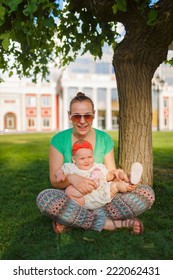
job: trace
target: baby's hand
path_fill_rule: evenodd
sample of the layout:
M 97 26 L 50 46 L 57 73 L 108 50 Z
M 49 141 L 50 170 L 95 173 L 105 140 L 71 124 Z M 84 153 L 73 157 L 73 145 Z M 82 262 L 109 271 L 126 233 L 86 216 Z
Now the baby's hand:
M 60 169 L 56 171 L 56 176 L 55 174 L 56 178 L 56 181 L 59 182 L 63 182 L 65 180 L 65 176 L 63 171 Z

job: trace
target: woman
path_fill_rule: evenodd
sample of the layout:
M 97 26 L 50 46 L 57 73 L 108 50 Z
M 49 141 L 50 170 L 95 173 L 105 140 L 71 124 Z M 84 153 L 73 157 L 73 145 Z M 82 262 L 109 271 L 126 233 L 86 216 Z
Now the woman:
M 114 144 L 110 136 L 105 132 L 92 128 L 92 124 L 95 112 L 92 100 L 84 94 L 80 92 L 70 101 L 70 110 L 68 114 L 69 119 L 72 123 L 73 127 L 64 131 L 58 133 L 53 137 L 51 141 L 49 158 L 50 178 L 50 182 L 55 189 L 48 189 L 41 192 L 37 198 L 37 204 L 41 212 L 53 220 L 53 223 L 55 232 L 61 232 L 66 229 L 66 226 L 75 227 L 100 231 L 103 230 L 115 230 L 118 228 L 132 228 L 132 232 L 135 234 L 139 234 L 143 232 L 143 225 L 141 221 L 135 218 L 137 216 L 144 212 L 151 207 L 154 201 L 154 193 L 151 187 L 145 186 L 140 186 L 131 192 L 125 193 L 120 193 L 109 203 L 105 206 L 94 210 L 88 210 L 82 207 L 65 195 L 64 189 L 71 184 L 78 190 L 85 195 L 97 187 L 96 183 L 90 179 L 84 178 L 76 174 L 67 174 L 63 183 L 57 182 L 55 174 L 58 169 L 66 162 L 72 162 L 72 144 L 78 140 L 87 140 L 92 144 L 94 151 L 94 158 L 97 163 L 104 163 L 108 171 L 115 170 L 115 178 L 129 182 L 127 175 L 120 169 L 116 169 L 116 166 L 114 156 Z

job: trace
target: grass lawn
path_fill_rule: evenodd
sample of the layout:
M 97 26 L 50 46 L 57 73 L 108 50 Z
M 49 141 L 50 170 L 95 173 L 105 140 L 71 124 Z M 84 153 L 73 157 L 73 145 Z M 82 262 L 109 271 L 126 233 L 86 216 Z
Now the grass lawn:
M 157 260 L 173 259 L 173 132 L 153 132 L 153 139 L 154 167 L 154 188 L 156 195 L 156 201 L 154 205 L 151 209 L 140 216 L 144 223 L 145 229 L 144 234 L 139 236 L 132 235 L 126 230 L 120 230 L 116 232 L 111 232 L 103 231 L 100 233 L 92 231 L 85 231 L 81 229 L 72 229 L 68 232 L 57 236 L 52 230 L 52 222 L 46 217 L 42 216 L 36 206 L 36 196 L 42 190 L 51 187 L 49 182 L 48 163 L 48 159 L 49 143 L 52 133 L 48 134 L 0 135 L 0 259 L 7 260 L 47 260 L 45 259 L 54 260 L 75 260 L 79 259 L 84 260 L 111 260 L 115 259 L 120 260 L 146 260 L 150 259 Z M 117 142 L 117 132 L 110 132 L 113 139 Z

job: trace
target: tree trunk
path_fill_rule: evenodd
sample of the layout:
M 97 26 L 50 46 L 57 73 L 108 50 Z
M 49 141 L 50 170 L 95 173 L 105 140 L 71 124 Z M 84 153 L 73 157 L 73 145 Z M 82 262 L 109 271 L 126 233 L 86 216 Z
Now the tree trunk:
M 98 19 L 98 22 L 102 22 L 106 23 L 111 22 L 120 22 L 125 26 L 126 34 L 122 42 L 120 42 L 114 51 L 113 64 L 117 81 L 117 85 L 119 97 L 119 164 L 126 172 L 130 172 L 130 168 L 133 162 L 137 161 L 141 162 L 144 168 L 143 177 L 143 183 L 152 186 L 153 182 L 153 167 L 152 144 L 152 106 L 151 83 L 152 78 L 157 68 L 166 58 L 169 44 L 171 43 L 173 36 L 173 0 L 160 0 L 152 7 L 157 14 L 157 18 L 154 24 L 146 24 L 149 18 L 149 7 L 144 7 L 141 1 L 126 0 L 127 11 L 123 12 L 119 9 L 115 15 L 112 8 L 116 1 L 110 0 L 83 0 L 85 1 L 74 0 L 70 1 L 72 11 L 80 11 L 86 8 L 89 15 Z M 109 39 L 109 31 L 107 35 Z M 103 33 L 106 32 L 103 28 Z
M 152 186 L 153 182 L 153 167 L 152 144 L 152 107 L 151 84 L 151 70 L 146 67 L 140 63 L 134 63 L 125 59 L 123 60 L 119 53 L 118 59 L 114 54 L 113 66 L 114 65 L 116 75 L 119 98 L 119 152 L 118 150 L 119 158 L 119 166 L 123 168 L 129 174 L 132 163 L 138 161 L 144 166 L 143 179 L 142 183 Z

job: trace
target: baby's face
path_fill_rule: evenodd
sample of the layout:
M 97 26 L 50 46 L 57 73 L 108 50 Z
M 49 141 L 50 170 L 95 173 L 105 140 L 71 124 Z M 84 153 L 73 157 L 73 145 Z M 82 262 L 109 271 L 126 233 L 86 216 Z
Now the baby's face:
M 87 170 L 91 168 L 94 162 L 94 160 L 93 151 L 90 149 L 82 148 L 80 149 L 79 149 L 73 157 L 73 161 L 77 166 L 78 168 L 83 170 Z

